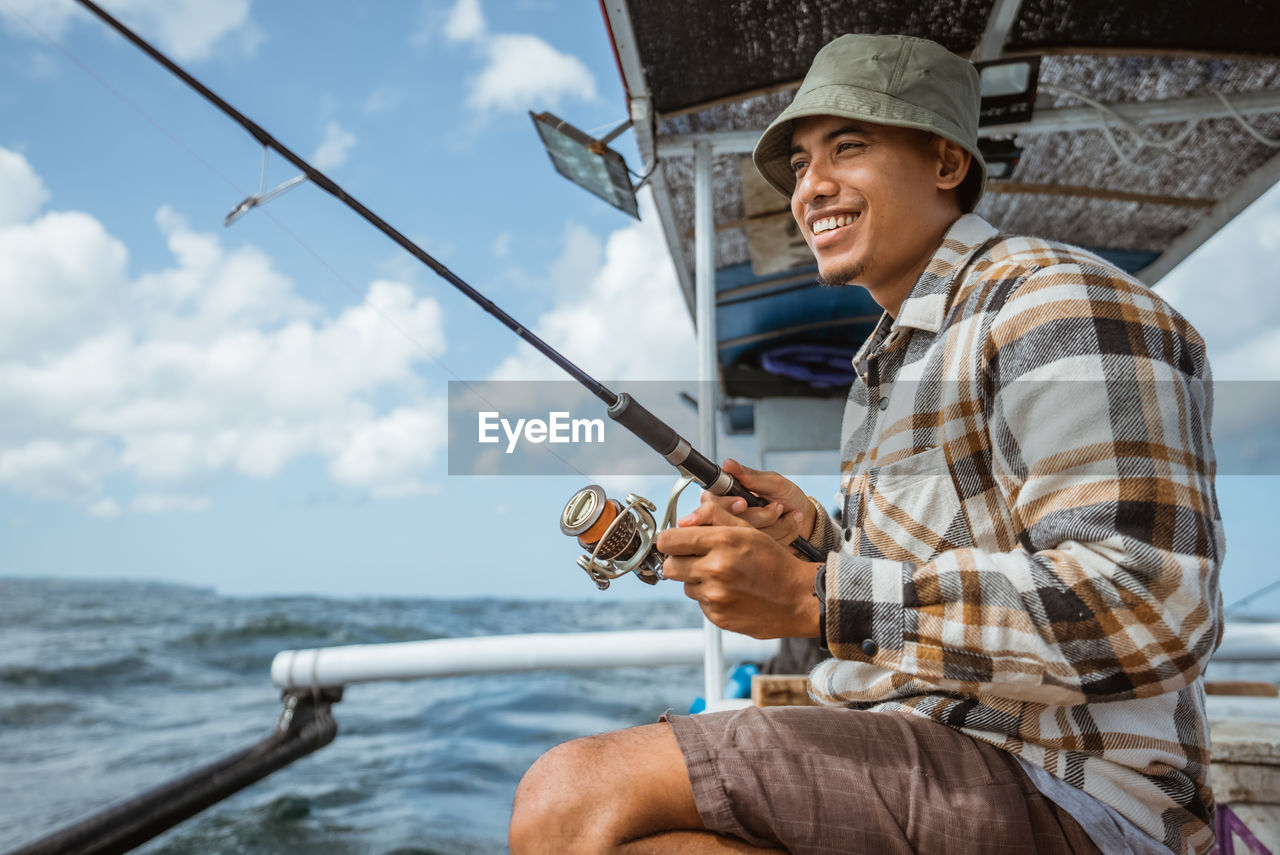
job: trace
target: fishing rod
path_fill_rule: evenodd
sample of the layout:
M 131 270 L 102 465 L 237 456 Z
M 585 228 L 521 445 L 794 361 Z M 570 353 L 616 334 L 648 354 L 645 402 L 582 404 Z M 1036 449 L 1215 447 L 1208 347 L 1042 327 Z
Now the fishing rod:
M 254 137 L 265 149 L 274 150 L 320 188 L 334 196 L 571 376 L 605 404 L 609 417 L 636 436 L 692 480 L 714 494 L 740 497 L 751 507 L 764 507 L 770 503 L 750 492 L 709 458 L 705 457 L 672 428 L 624 392 L 616 395 L 344 190 L 338 184 L 280 142 L 92 0 L 76 1 L 203 97 Z M 582 527 L 582 534 L 607 532 L 610 537 L 582 545 L 596 548 L 592 561 L 605 540 L 617 541 L 623 528 L 632 528 L 625 520 L 636 520 L 636 529 L 617 550 L 629 558 L 639 558 L 635 567 L 653 567 L 652 537 L 636 539 L 647 522 L 629 511 L 644 506 L 629 499 L 626 511 L 614 500 L 591 501 L 583 497 L 589 488 L 572 497 L 561 518 L 562 531 Z M 822 561 L 826 556 L 804 538 L 796 538 L 790 545 L 809 560 Z M 282 190 L 247 199 L 227 220 Z M 616 565 L 602 577 L 592 576 L 602 588 L 617 569 Z M 638 574 L 647 581 L 655 581 L 661 575 L 656 571 Z M 605 516 L 611 521 L 602 526 L 598 522 Z

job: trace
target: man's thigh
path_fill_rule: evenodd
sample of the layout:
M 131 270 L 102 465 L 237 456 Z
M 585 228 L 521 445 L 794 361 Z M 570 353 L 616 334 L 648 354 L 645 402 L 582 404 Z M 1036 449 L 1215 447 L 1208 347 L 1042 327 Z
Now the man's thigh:
M 732 835 L 756 846 L 781 846 L 792 853 L 983 853 L 1019 855 L 1030 851 L 1097 852 L 1079 826 L 1040 795 L 1012 755 L 935 722 L 907 714 L 872 713 L 819 707 L 774 707 L 669 719 L 685 760 L 698 812 L 707 829 Z

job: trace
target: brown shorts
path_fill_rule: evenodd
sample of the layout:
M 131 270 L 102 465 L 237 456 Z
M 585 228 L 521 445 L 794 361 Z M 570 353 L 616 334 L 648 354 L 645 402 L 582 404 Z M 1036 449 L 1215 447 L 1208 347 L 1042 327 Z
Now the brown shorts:
M 877 713 L 818 707 L 751 708 L 696 716 L 666 716 L 683 753 L 699 813 L 707 829 L 763 847 L 782 847 L 794 855 L 813 853 L 892 853 L 1025 855 L 1029 853 L 1100 853 L 1076 821 L 1039 792 L 1012 754 L 972 739 L 944 725 L 910 714 Z

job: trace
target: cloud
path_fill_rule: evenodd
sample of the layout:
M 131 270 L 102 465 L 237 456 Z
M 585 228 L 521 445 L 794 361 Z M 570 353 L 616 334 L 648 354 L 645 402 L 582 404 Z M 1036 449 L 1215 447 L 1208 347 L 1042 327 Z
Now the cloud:
M 131 502 L 130 507 L 132 512 L 155 514 L 173 512 L 197 512 L 208 510 L 212 504 L 209 498 L 176 493 L 153 493 L 138 496 Z
M 330 472 L 337 482 L 345 485 L 368 488 L 375 497 L 401 497 L 429 492 L 431 488 L 415 474 L 415 466 L 424 467 L 430 463 L 436 448 L 435 444 L 422 441 L 427 437 L 441 438 L 447 435 L 446 415 L 443 406 L 398 408 L 383 418 L 368 422 L 352 433 L 344 447 L 331 461 Z
M 587 101 L 593 100 L 596 95 L 596 83 L 588 68 L 576 57 L 561 53 L 537 36 L 526 34 L 505 34 L 490 37 L 483 43 L 487 64 L 470 82 L 467 106 L 481 112 L 518 112 L 555 106 L 566 97 Z
M 480 38 L 484 35 L 486 28 L 486 23 L 478 0 L 459 0 L 451 11 L 444 27 L 444 34 L 449 41 L 456 42 L 472 41 Z
M 379 114 L 388 112 L 398 106 L 403 99 L 403 92 L 396 88 L 382 86 L 371 91 L 364 101 L 362 107 L 367 114 Z
M 113 519 L 122 515 L 122 510 L 117 502 L 111 499 L 101 499 L 91 504 L 87 510 L 90 515 L 98 518 L 107 519 Z
M 647 202 L 642 207 L 642 221 L 612 232 L 605 242 L 602 262 L 593 272 L 581 271 L 578 287 L 564 290 L 561 302 L 533 323 L 536 333 L 596 378 L 616 380 L 695 380 L 696 354 L 693 329 L 654 211 Z M 565 380 L 561 371 L 532 349 L 521 347 L 501 362 L 491 375 L 492 380 Z M 567 254 L 589 241 L 572 225 L 565 233 L 566 255 L 552 267 L 563 271 L 571 269 Z
M 322 171 L 332 170 L 343 165 L 346 161 L 351 150 L 358 143 L 355 135 L 341 127 L 337 122 L 331 122 L 327 125 L 322 141 L 312 156 L 311 161 L 316 168 Z
M 1156 291 L 1191 321 L 1206 340 L 1216 379 L 1251 379 L 1280 380 L 1280 338 L 1273 332 L 1280 318 L 1280 293 L 1261 272 L 1280 268 L 1280 183 L 1261 196 L 1249 209 L 1217 233 L 1157 284 Z
M 22 222 L 32 218 L 48 199 L 49 194 L 42 181 L 23 156 L 0 148 L 0 186 L 6 187 L 6 194 L 0 197 L 0 227 Z
M 159 46 L 175 60 L 186 62 L 208 59 L 226 44 L 234 44 L 243 54 L 251 54 L 262 40 L 262 34 L 250 17 L 250 0 L 222 0 L 214 4 L 201 0 L 113 0 L 102 4 L 107 10 Z M 106 35 L 105 27 L 84 13 L 70 0 L 6 0 L 4 7 L 0 7 L 0 15 L 14 32 L 30 35 L 28 25 L 53 38 L 61 38 L 73 20 L 92 23 Z
M 0 148 L 0 200 L 24 196 L 27 220 L 0 224 L 0 413 L 0 487 L 23 495 L 72 502 L 104 520 L 128 512 L 200 511 L 210 505 L 197 495 L 202 482 L 222 472 L 269 479 L 294 461 L 308 457 L 324 461 L 336 482 L 380 497 L 426 491 L 426 472 L 445 442 L 442 399 L 427 394 L 418 374 L 419 364 L 444 352 L 444 319 L 439 305 L 392 278 L 370 282 L 362 302 L 328 313 L 303 297 L 263 252 L 252 246 L 226 247 L 215 234 L 196 231 L 174 211 L 162 208 L 155 219 L 174 259 L 170 266 L 131 277 L 126 249 L 93 218 L 78 211 L 41 212 L 38 177 L 21 156 Z
M 444 24 L 443 31 L 448 42 L 472 44 L 484 59 L 484 67 L 467 81 L 467 107 L 479 113 L 521 112 L 526 110 L 553 107 L 568 97 L 591 102 L 596 96 L 596 83 L 590 71 L 578 58 L 561 52 L 539 37 L 529 34 L 489 34 L 479 0 L 457 0 Z

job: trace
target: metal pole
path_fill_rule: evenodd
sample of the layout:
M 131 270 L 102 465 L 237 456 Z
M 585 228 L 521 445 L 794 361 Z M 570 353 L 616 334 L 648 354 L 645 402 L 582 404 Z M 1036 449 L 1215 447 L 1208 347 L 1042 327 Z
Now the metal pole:
M 701 140 L 695 146 L 695 299 L 699 360 L 699 446 L 708 458 L 718 462 L 716 439 L 716 420 L 718 381 L 715 305 L 715 251 L 714 202 L 712 194 L 712 148 L 709 141 Z M 704 691 L 708 711 L 722 698 L 725 667 L 721 631 L 704 617 Z

